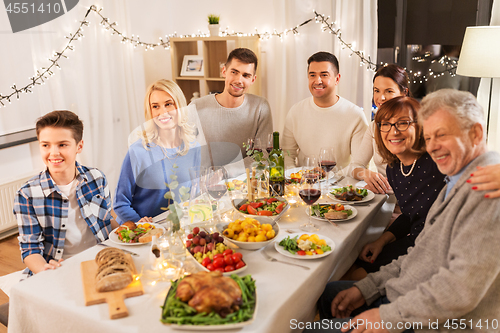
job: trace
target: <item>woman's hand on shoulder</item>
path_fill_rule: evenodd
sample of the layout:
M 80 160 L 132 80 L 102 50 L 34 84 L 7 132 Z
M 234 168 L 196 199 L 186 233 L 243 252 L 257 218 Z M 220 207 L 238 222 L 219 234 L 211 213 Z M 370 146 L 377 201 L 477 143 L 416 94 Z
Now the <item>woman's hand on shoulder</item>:
M 491 191 L 485 194 L 485 198 L 496 198 L 500 197 L 500 164 L 499 164 L 482 167 L 478 166 L 476 172 L 472 173 L 470 178 L 467 181 L 468 183 L 473 184 L 472 189 L 476 191 Z

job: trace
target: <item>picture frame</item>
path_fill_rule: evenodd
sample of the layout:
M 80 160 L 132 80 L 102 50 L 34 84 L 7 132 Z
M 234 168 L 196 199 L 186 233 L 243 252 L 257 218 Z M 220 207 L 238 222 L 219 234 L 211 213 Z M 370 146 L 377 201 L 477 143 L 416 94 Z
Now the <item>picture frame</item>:
M 183 59 L 183 61 L 180 75 L 183 76 L 204 76 L 204 60 L 202 55 L 185 55 Z

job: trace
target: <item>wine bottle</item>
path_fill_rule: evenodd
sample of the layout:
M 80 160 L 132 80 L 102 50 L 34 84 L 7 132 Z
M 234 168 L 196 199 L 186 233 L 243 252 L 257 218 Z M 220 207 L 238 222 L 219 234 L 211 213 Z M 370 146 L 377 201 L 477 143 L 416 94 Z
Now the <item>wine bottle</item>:
M 279 132 L 273 132 L 273 149 L 269 155 L 269 188 L 270 196 L 283 196 L 285 191 L 285 177 L 284 158 L 283 153 L 279 146 Z

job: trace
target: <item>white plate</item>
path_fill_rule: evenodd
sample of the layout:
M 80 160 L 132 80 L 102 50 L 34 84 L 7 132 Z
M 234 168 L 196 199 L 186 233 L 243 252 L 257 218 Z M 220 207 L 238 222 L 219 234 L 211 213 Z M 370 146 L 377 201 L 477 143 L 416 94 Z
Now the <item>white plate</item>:
M 340 200 L 335 197 L 335 195 L 330 192 L 327 193 L 327 196 L 333 200 L 334 200 L 337 202 L 345 204 L 353 204 L 362 202 L 366 202 L 371 200 L 374 199 L 375 195 L 372 191 L 368 190 L 367 189 L 368 193 L 367 196 L 362 199 L 363 200 L 357 201 L 348 201 Z M 341 187 L 333 187 L 336 188 L 343 188 Z M 348 186 L 343 186 L 346 187 Z
M 352 219 L 357 215 L 357 211 L 353 206 L 345 205 L 344 206 L 345 210 L 352 210 L 352 214 L 345 219 L 333 220 L 331 221 L 335 222 L 339 222 L 346 221 Z M 325 218 L 316 216 L 317 215 L 312 215 L 311 217 L 314 219 L 327 222 L 329 221 Z M 306 213 L 309 217 L 310 215 L 310 212 L 309 207 L 310 209 L 309 205 L 306 209 Z
M 167 323 L 163 324 L 175 330 L 192 331 L 213 331 L 232 330 L 242 328 L 245 326 L 252 324 L 255 318 L 257 311 L 258 305 L 258 301 L 257 290 L 255 290 L 255 307 L 252 318 L 246 321 L 232 324 L 218 325 L 182 325 Z
M 113 230 L 109 236 L 109 240 L 114 243 L 121 245 L 130 246 L 141 245 L 148 244 L 151 242 L 145 243 L 129 243 L 123 242 L 118 238 L 118 234 L 114 232 L 120 227 L 118 227 Z M 154 223 L 148 223 L 152 225 L 153 225 L 157 228 L 163 229 L 164 233 L 165 232 L 165 228 L 162 226 L 158 224 Z M 138 227 L 139 226 L 145 223 L 137 223 Z
M 324 239 L 329 246 L 330 246 L 332 250 L 319 255 L 310 255 L 312 256 L 307 255 L 303 256 L 296 254 L 295 255 L 286 250 L 281 246 L 279 244 L 284 238 L 288 237 L 293 238 L 298 235 L 298 239 L 303 234 L 313 235 L 314 233 L 303 232 L 301 233 L 297 233 L 282 235 L 276 239 L 275 244 L 275 249 L 281 254 L 288 257 L 296 259 L 316 259 L 324 257 L 330 255 L 335 249 L 335 245 L 334 241 L 327 237 L 317 234 L 320 239 Z

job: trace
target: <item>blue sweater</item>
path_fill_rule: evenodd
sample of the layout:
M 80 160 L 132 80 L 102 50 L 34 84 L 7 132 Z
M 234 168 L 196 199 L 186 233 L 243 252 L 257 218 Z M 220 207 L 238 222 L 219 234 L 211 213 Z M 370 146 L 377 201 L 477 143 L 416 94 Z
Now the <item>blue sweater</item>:
M 180 202 L 178 190 L 183 186 L 190 189 L 190 183 L 189 167 L 200 166 L 200 146 L 197 142 L 191 147 L 186 155 L 182 156 L 166 158 L 164 153 L 160 147 L 155 145 L 146 150 L 142 144 L 142 140 L 138 140 L 130 146 L 122 166 L 114 200 L 113 208 L 117 216 L 117 222 L 121 224 L 127 221 L 137 222 L 141 218 L 145 216 L 153 217 L 163 212 L 162 207 L 167 208 L 171 201 L 164 198 L 165 193 L 169 190 L 168 185 L 171 181 L 174 173 L 177 178 L 178 186 L 174 191 L 176 201 Z M 178 148 L 166 149 L 169 156 L 174 156 Z

